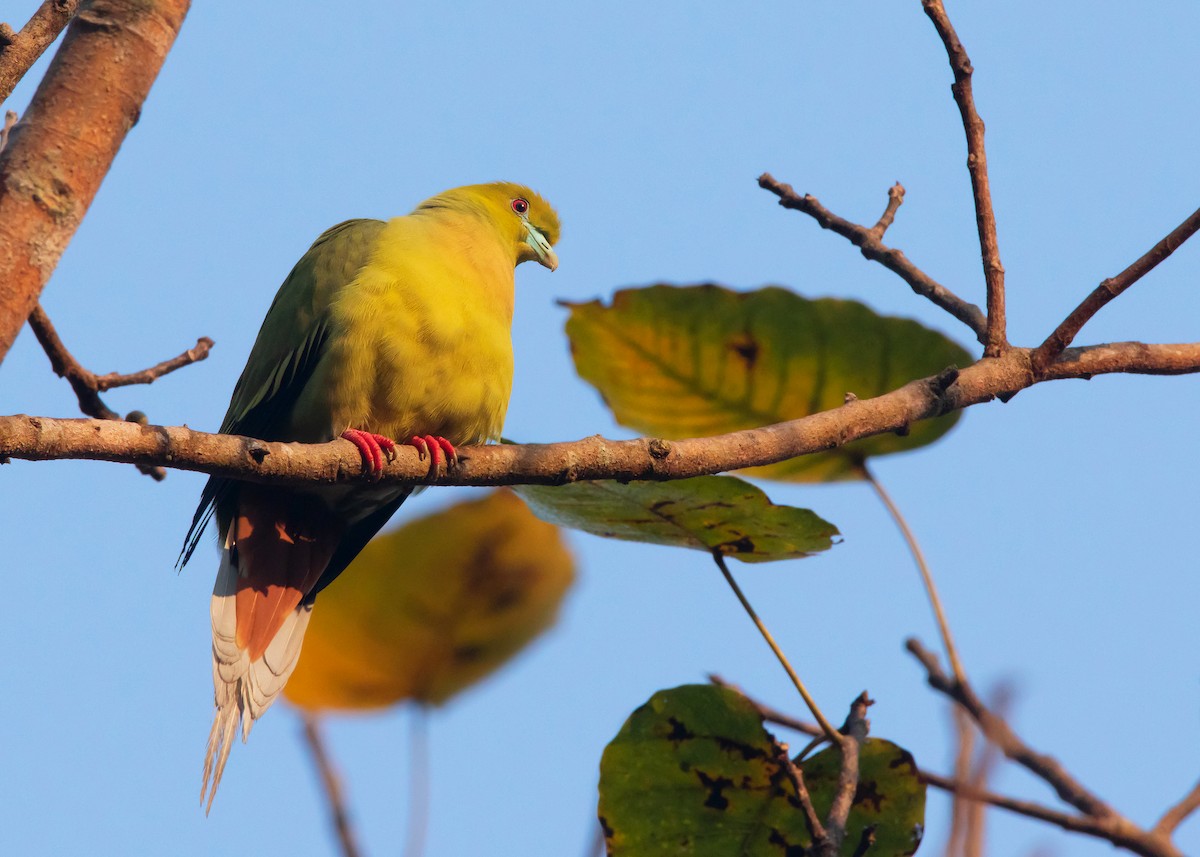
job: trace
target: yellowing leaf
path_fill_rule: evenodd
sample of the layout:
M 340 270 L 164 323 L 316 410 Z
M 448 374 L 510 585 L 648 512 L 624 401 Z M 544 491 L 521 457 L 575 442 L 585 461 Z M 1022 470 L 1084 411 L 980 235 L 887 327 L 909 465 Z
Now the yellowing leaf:
M 284 692 L 293 703 L 312 710 L 375 708 L 408 699 L 439 703 L 499 667 L 554 621 L 562 599 L 573 578 L 573 563 L 557 528 L 536 518 L 512 492 L 500 491 L 416 521 L 374 539 L 335 582 L 318 597 L 298 665 Z
M 660 483 L 635 481 L 627 484 L 606 481 L 573 483 L 561 486 L 519 486 L 516 491 L 543 520 L 607 537 L 719 552 L 751 563 L 799 557 L 828 549 L 838 529 L 809 510 L 773 504 L 762 490 L 737 478 L 725 476 L 706 476 Z
M 657 285 L 615 292 L 610 307 L 597 301 L 572 305 L 566 329 L 579 375 L 597 388 L 620 423 L 650 436 L 674 438 L 707 436 L 791 420 L 842 405 L 846 392 L 865 398 L 882 394 L 915 379 L 974 362 L 969 354 L 950 339 L 911 320 L 878 315 L 860 302 L 832 299 L 809 300 L 778 286 L 738 293 L 716 285 L 685 286 Z M 864 439 L 834 450 L 747 471 L 753 476 L 808 482 L 859 478 L 858 463 L 865 457 L 918 448 L 945 434 L 959 416 L 955 413 L 915 424 L 904 438 L 893 434 Z

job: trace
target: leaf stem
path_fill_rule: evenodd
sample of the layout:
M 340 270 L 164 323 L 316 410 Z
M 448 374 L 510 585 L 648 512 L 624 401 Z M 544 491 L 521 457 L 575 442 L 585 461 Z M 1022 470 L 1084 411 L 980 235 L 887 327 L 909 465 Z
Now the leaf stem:
M 954 677 L 959 683 L 965 683 L 966 678 L 933 577 L 918 542 L 899 509 L 890 496 L 865 463 L 860 464 L 861 474 L 874 490 L 888 511 L 903 535 L 920 573 L 931 607 L 933 611 Z
M 734 579 L 727 566 L 723 555 L 714 550 L 712 557 L 747 614 L 753 622 L 781 664 L 815 719 L 831 742 L 841 747 L 845 737 L 828 721 L 763 622 L 759 617 Z

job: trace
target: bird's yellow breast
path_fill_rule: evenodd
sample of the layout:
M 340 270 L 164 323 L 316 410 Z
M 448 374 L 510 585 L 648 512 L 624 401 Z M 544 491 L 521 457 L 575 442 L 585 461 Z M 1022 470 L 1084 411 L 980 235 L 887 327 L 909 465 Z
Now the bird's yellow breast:
M 409 218 L 395 218 L 382 231 L 368 263 L 338 295 L 331 308 L 329 345 L 317 373 L 324 376 L 308 387 L 327 398 L 318 409 L 328 415 L 333 436 L 352 426 L 405 441 L 414 434 L 441 435 L 456 445 L 496 438 L 501 432 L 511 388 L 513 365 L 511 338 L 514 275 L 511 251 L 470 218 Z

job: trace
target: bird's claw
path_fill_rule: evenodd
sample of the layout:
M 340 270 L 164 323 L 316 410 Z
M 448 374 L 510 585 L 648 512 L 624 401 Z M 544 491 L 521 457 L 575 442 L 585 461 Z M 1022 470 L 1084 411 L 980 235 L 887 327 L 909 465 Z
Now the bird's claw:
M 381 435 L 356 429 L 348 429 L 342 433 L 341 437 L 350 441 L 356 446 L 363 460 L 363 469 L 377 479 L 382 475 L 385 459 L 388 463 L 395 459 L 395 443 L 391 438 Z
M 458 456 L 454 445 L 443 437 L 431 435 L 413 436 L 408 443 L 418 449 L 419 459 L 424 460 L 427 455 L 430 459 L 430 476 L 435 477 L 438 473 L 441 457 L 445 456 L 448 471 L 458 466 Z

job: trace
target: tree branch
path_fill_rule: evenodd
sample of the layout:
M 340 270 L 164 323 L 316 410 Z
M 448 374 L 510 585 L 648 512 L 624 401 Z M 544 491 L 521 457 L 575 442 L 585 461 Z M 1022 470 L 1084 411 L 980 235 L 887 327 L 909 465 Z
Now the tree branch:
M 1032 362 L 1034 371 L 1039 373 L 1063 352 L 1082 328 L 1100 309 L 1143 277 L 1169 256 L 1200 229 L 1200 209 L 1198 209 L 1142 256 L 1119 274 L 1101 282 L 1068 316 L 1033 353 Z
M 183 21 L 189 0 L 88 0 L 69 25 L 64 41 L 0 158 L 0 362 L 37 303 L 41 291 L 91 203 L 127 132 L 137 121 L 142 104 Z
M 922 0 L 923 8 L 935 27 L 945 47 L 955 80 L 951 88 L 961 115 L 968 149 L 967 165 L 971 180 L 986 288 L 987 328 L 985 341 L 985 356 L 996 357 L 1007 347 L 1005 307 L 1004 269 L 1000 258 L 995 217 L 991 196 L 984 142 L 985 126 L 975 107 L 972 86 L 973 68 L 965 48 L 959 39 L 947 15 L 942 0 Z
M 151 383 L 157 378 L 174 370 L 206 358 L 214 342 L 207 337 L 202 337 L 193 348 L 176 357 L 145 370 L 127 375 L 113 373 L 99 377 L 81 365 L 65 346 L 40 303 L 29 316 L 29 324 L 50 361 L 53 371 L 59 376 L 67 379 L 76 395 L 80 410 L 93 418 L 107 420 L 122 420 L 120 416 L 107 407 L 99 395 L 100 391 L 119 386 Z M 165 470 L 160 466 L 137 464 L 140 470 L 158 481 L 165 479 Z M 135 412 L 126 418 L 145 425 L 144 414 L 142 419 L 134 419 Z
M 1177 828 L 1185 820 L 1200 807 L 1200 781 L 1195 787 L 1176 804 L 1166 811 L 1154 827 L 1153 831 L 1164 836 L 1170 836 Z
M 301 713 L 305 742 L 311 753 L 325 795 L 334 829 L 337 834 L 343 857 L 359 857 L 360 853 L 339 779 L 326 750 L 317 719 L 309 713 Z
M 884 232 L 891 223 L 903 197 L 903 189 L 898 183 L 889 193 L 889 203 L 884 215 L 874 227 L 870 228 L 851 222 L 832 213 L 810 194 L 799 195 L 791 185 L 777 181 L 770 173 L 763 173 L 758 180 L 759 186 L 776 195 L 782 207 L 802 212 L 810 216 L 824 229 L 828 229 L 842 236 L 858 247 L 865 258 L 879 263 L 901 277 L 915 293 L 928 299 L 971 328 L 981 343 L 986 343 L 987 321 L 978 307 L 963 300 L 948 289 L 931 278 L 909 260 L 902 251 L 884 245 L 881 240 Z
M 0 24 L 0 102 L 5 101 L 29 69 L 56 38 L 75 14 L 80 0 L 45 0 L 19 33 L 14 33 L 7 24 Z
M 1039 379 L 1029 369 L 1029 349 L 1011 348 L 1003 356 L 913 382 L 882 396 L 851 401 L 840 407 L 784 423 L 707 438 L 669 441 L 658 439 L 611 441 L 597 436 L 574 442 L 465 448 L 462 466 L 432 481 L 442 485 L 559 484 L 586 479 L 677 479 L 763 465 L 841 446 L 863 437 L 906 430 L 912 423 L 1004 396 L 1046 380 L 1089 377 L 1104 373 L 1179 374 L 1200 372 L 1200 343 L 1165 345 L 1119 343 L 1067 350 Z M 315 482 L 343 482 L 361 479 L 361 456 L 351 443 L 339 440 L 324 444 L 268 442 L 242 437 L 209 434 L 182 427 L 144 426 L 123 423 L 14 415 L 0 418 L 0 457 L 33 460 L 83 459 L 166 466 L 262 483 L 299 485 Z M 382 479 L 389 482 L 427 483 L 428 463 L 420 461 L 415 448 L 398 448 L 396 460 L 386 466 Z
M 846 720 L 841 730 L 844 736 L 839 747 L 842 757 L 842 763 L 832 802 L 825 821 L 827 852 L 818 848 L 818 854 L 836 855 L 841 853 L 841 846 L 844 841 L 847 821 L 859 783 L 859 763 L 860 751 L 869 731 L 869 722 L 866 716 L 868 709 L 873 703 L 865 690 L 852 703 Z

